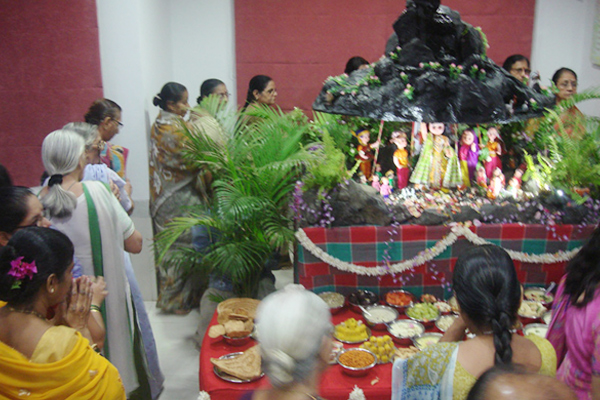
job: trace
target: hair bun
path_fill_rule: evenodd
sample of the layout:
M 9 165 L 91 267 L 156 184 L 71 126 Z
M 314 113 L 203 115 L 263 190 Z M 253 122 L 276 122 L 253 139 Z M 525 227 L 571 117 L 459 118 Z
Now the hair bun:
M 154 96 L 153 101 L 153 105 L 158 106 L 160 106 L 162 102 L 162 100 L 159 94 L 158 94 Z

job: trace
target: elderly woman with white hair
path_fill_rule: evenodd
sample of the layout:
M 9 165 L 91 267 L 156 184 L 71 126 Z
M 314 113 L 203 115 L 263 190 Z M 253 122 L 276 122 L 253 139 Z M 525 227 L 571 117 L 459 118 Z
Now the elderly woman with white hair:
M 320 374 L 327 368 L 332 345 L 331 333 L 333 329 L 329 308 L 320 297 L 298 285 L 288 285 L 283 289 L 267 296 L 260 304 L 257 313 L 257 327 L 263 368 L 273 388 L 245 393 L 241 400 L 264 400 L 268 399 L 287 400 L 319 399 L 318 390 Z
M 104 276 L 110 294 L 106 299 L 104 309 L 91 310 L 105 314 L 107 337 L 104 350 L 106 356 L 119 371 L 129 399 L 140 398 L 145 399 L 158 397 L 150 395 L 150 382 L 156 379 L 162 380 L 162 376 L 154 377 L 146 371 L 147 365 L 146 361 L 136 362 L 136 358 L 143 361 L 146 356 L 140 338 L 140 333 L 136 323 L 136 307 L 131 301 L 131 294 L 124 264 L 124 251 L 139 253 L 142 248 L 142 237 L 119 202 L 104 183 L 96 181 L 81 182 L 86 163 L 85 152 L 85 142 L 81 136 L 71 130 L 64 129 L 51 132 L 44 140 L 42 146 L 42 157 L 45 169 L 50 176 L 48 184 L 40 194 L 42 203 L 53 226 L 68 236 L 74 244 L 76 257 L 80 260 L 85 275 Z

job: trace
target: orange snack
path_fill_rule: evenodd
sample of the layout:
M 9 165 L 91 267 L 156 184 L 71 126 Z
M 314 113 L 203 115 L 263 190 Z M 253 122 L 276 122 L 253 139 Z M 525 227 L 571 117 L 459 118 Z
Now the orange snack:
M 386 301 L 390 304 L 396 305 L 399 306 L 406 306 L 410 305 L 413 300 L 412 296 L 410 294 L 403 292 L 391 292 L 386 294 Z
M 363 368 L 371 364 L 375 361 L 374 356 L 364 351 L 350 350 L 340 355 L 339 359 L 340 363 L 341 363 L 348 367 L 357 368 Z

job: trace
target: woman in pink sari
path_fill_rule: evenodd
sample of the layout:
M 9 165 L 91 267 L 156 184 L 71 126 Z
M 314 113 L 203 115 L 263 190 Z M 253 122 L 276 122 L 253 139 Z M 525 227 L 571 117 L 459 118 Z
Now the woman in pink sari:
M 600 228 L 596 228 L 589 240 L 569 263 L 566 269 L 566 274 L 559 286 L 553 308 L 553 316 L 547 336 L 548 340 L 553 344 L 557 354 L 557 378 L 574 389 L 579 399 L 600 399 L 600 241 Z

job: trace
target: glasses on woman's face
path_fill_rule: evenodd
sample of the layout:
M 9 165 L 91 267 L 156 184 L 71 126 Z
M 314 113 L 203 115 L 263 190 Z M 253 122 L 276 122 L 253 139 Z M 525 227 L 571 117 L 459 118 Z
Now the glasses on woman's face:
M 532 71 L 528 68 L 511 68 L 511 72 L 513 72 L 521 74 L 526 73 L 524 74 L 529 75 L 531 72 Z
M 567 89 L 567 88 L 571 87 L 574 89 L 576 89 L 578 85 L 577 81 L 562 81 L 564 82 L 560 82 L 558 85 L 559 88 Z
M 118 122 L 116 123 L 120 126 L 118 127 L 122 127 L 125 125 L 122 122 L 115 118 L 112 118 L 113 121 Z

